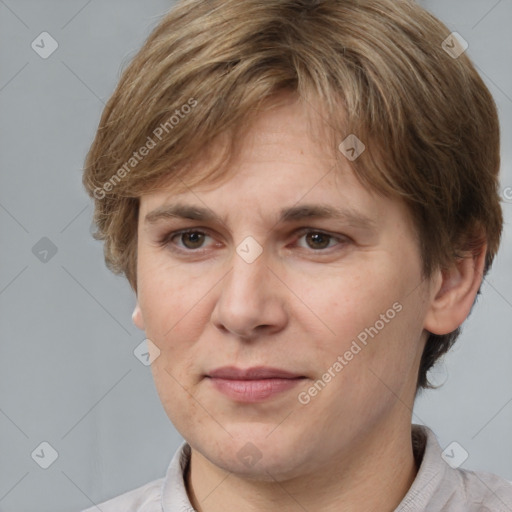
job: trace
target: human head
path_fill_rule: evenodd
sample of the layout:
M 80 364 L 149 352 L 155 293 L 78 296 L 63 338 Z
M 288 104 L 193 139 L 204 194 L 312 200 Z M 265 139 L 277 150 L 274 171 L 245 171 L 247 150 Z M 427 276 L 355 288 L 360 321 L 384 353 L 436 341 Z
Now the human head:
M 365 151 L 350 165 L 360 181 L 380 194 L 405 200 L 417 231 L 425 279 L 437 269 L 449 266 L 458 256 L 470 251 L 486 250 L 484 274 L 489 270 L 499 245 L 502 226 L 498 189 L 499 151 L 499 129 L 495 102 L 465 53 L 453 59 L 441 46 L 451 31 L 412 1 L 378 0 L 357 1 L 243 0 L 182 1 L 161 21 L 126 70 L 105 109 L 85 164 L 84 185 L 95 202 L 96 237 L 105 241 L 105 259 L 110 269 L 127 277 L 133 289 L 137 292 L 137 229 L 139 197 L 175 180 L 177 191 L 184 181 L 189 187 L 220 178 L 240 136 L 267 101 L 283 90 L 294 92 L 308 104 L 320 107 L 333 153 L 347 136 L 354 133 L 365 145 Z M 460 329 L 441 335 L 429 334 L 418 375 L 418 387 L 426 387 L 428 369 L 451 347 Z M 219 164 L 204 176 L 194 165 L 220 140 L 226 140 L 225 154 L 211 154 Z M 347 158 L 338 150 L 340 160 Z

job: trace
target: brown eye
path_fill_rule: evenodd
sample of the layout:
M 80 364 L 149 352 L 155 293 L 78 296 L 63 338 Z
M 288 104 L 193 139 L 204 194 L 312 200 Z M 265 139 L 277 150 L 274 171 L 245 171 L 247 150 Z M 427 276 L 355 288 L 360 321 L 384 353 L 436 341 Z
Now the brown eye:
M 181 240 L 184 246 L 188 249 L 199 249 L 204 241 L 206 235 L 204 233 L 197 231 L 191 231 L 189 232 L 185 232 L 177 235 Z
M 309 246 L 313 249 L 323 249 L 329 246 L 330 241 L 333 237 L 325 233 L 319 232 L 311 232 L 306 235 L 306 239 Z
M 303 250 L 319 254 L 329 254 L 335 250 L 343 250 L 352 242 L 351 238 L 342 234 L 332 234 L 314 229 L 310 228 L 302 228 L 297 234 L 295 245 Z
M 158 239 L 157 244 L 160 247 L 165 248 L 179 255 L 198 255 L 203 253 L 209 249 L 218 248 L 220 244 L 215 244 L 215 238 L 207 232 L 199 229 L 186 229 L 188 230 L 175 231 L 165 234 Z M 210 239 L 210 248 L 208 245 L 208 239 Z

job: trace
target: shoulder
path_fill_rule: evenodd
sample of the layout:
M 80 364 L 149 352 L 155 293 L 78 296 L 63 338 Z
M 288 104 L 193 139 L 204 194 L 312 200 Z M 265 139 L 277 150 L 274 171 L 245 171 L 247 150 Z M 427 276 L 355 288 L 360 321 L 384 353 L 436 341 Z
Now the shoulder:
M 167 469 L 166 476 L 152 481 L 135 489 L 82 511 L 83 512 L 119 512 L 161 512 L 180 509 L 185 510 L 186 507 L 181 505 L 190 506 L 184 480 L 184 471 L 187 469 L 190 457 L 190 446 L 184 440 L 175 452 Z
M 492 473 L 459 469 L 457 471 L 459 479 L 461 491 L 467 503 L 473 505 L 475 511 L 482 512 L 508 512 L 512 510 L 512 482 Z
M 162 512 L 161 498 L 162 494 L 161 491 L 164 481 L 163 477 L 120 495 L 102 503 L 87 509 L 81 512 L 96 512 L 100 510 L 104 512 Z
M 465 458 L 461 446 L 455 443 L 442 450 L 436 437 L 430 429 L 424 426 L 413 425 L 412 436 L 414 452 L 419 469 L 416 478 L 404 499 L 396 510 L 398 512 L 435 512 L 439 511 L 448 512 L 512 512 L 512 482 L 494 474 L 485 472 L 467 470 L 460 467 Z

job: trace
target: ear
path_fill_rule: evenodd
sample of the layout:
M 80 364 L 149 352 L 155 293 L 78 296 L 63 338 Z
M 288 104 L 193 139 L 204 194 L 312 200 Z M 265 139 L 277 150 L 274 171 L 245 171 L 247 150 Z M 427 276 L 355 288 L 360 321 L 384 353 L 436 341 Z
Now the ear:
M 447 269 L 439 270 L 432 280 L 430 305 L 424 323 L 424 328 L 431 333 L 441 335 L 450 333 L 459 327 L 469 315 L 482 281 L 487 245 L 484 244 L 478 253 L 467 253 L 464 257 L 460 257 Z
M 144 330 L 145 326 L 142 314 L 138 300 L 132 314 L 132 321 L 136 327 L 140 328 L 138 329 Z

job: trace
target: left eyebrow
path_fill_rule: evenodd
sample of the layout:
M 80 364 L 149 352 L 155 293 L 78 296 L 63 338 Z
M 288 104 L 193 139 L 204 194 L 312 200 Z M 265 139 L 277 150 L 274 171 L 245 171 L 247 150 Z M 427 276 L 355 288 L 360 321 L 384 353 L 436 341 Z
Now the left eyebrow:
M 345 221 L 348 225 L 358 228 L 368 230 L 373 230 L 377 229 L 377 222 L 362 213 L 347 207 L 334 207 L 330 205 L 306 204 L 287 208 L 280 209 L 279 220 L 280 223 L 287 223 L 301 221 L 307 219 L 333 219 Z M 145 217 L 144 223 L 154 224 L 162 219 L 175 218 L 179 218 L 209 222 L 214 222 L 225 223 L 223 218 L 222 218 L 212 211 L 203 207 L 178 203 L 179 204 L 161 206 L 150 212 Z
M 281 210 L 280 215 L 280 222 L 294 222 L 309 219 L 333 219 L 345 221 L 349 225 L 358 228 L 368 230 L 374 230 L 378 227 L 376 221 L 360 212 L 348 207 L 334 207 L 330 205 L 326 205 L 304 204 L 306 205 L 296 206 Z

